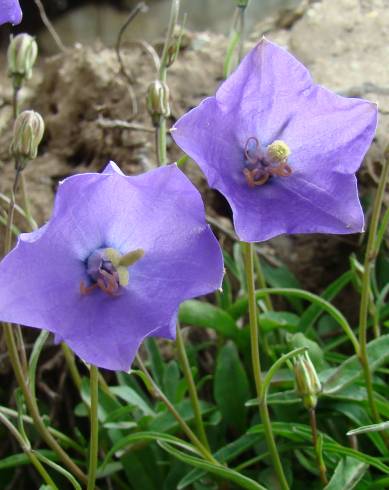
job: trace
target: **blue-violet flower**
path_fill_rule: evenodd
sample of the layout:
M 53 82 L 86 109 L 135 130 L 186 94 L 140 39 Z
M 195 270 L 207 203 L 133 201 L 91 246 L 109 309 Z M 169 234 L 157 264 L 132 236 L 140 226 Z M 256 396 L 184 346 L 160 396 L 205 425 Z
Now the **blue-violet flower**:
M 343 234 L 363 231 L 364 224 L 363 214 L 359 201 L 355 174 L 373 138 L 377 122 L 377 106 L 362 99 L 342 97 L 314 84 L 307 69 L 288 52 L 264 38 L 243 60 L 237 69 L 220 87 L 214 97 L 207 98 L 197 107 L 178 120 L 171 133 L 177 144 L 200 165 L 211 187 L 218 189 L 227 199 L 233 212 L 235 230 L 240 239 L 249 242 L 263 241 L 284 233 L 332 233 Z
M 0 25 L 7 23 L 18 24 L 22 21 L 22 11 L 18 0 L 0 0 Z
M 217 240 L 206 223 L 204 208 L 200 194 L 180 170 L 174 164 L 137 176 L 125 176 L 112 161 L 102 174 L 88 173 L 67 178 L 59 186 L 52 217 L 46 225 L 34 232 L 21 235 L 16 247 L 0 262 L 0 320 L 45 329 L 62 339 L 84 360 L 100 367 L 115 370 L 128 370 L 139 345 L 149 335 L 174 338 L 176 316 L 181 301 L 211 292 L 220 287 L 223 274 L 222 254 Z

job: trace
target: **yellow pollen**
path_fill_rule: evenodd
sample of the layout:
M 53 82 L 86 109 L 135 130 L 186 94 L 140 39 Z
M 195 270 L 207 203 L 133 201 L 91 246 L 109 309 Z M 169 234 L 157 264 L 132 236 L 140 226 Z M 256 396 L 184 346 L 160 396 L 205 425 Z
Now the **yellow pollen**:
M 288 158 L 291 153 L 291 151 L 289 147 L 284 141 L 280 140 L 276 140 L 267 147 L 267 155 L 270 160 L 275 163 L 279 163 L 286 162 Z

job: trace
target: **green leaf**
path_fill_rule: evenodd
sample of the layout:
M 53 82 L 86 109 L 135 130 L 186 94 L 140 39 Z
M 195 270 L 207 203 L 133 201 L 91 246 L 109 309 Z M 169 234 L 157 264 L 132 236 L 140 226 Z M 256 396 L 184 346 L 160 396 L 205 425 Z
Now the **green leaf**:
M 36 371 L 39 358 L 45 344 L 50 334 L 48 331 L 42 330 L 36 340 L 35 340 L 33 348 L 30 356 L 28 370 L 28 380 L 29 384 L 33 397 L 35 397 L 35 385 Z
M 332 301 L 332 300 L 351 280 L 354 274 L 350 271 L 347 271 L 330 284 L 321 295 L 322 298 L 328 301 Z M 314 303 L 309 306 L 305 311 L 300 319 L 300 326 L 301 330 L 305 330 L 312 326 L 318 318 L 322 312 L 320 305 Z
M 180 445 L 186 449 L 193 452 L 197 453 L 196 449 L 191 445 L 172 435 L 158 432 L 145 431 L 143 432 L 137 432 L 123 437 L 114 443 L 112 447 L 111 447 L 98 471 L 98 474 L 102 473 L 110 462 L 112 458 L 116 453 L 120 453 L 127 450 L 131 446 L 137 443 L 147 441 L 147 442 L 160 440 Z
M 167 432 L 174 431 L 178 429 L 178 423 L 171 413 L 166 411 L 160 413 L 151 421 L 149 426 L 149 430 L 154 431 L 166 433 Z M 191 423 L 194 419 L 191 401 L 186 399 L 174 406 L 180 415 L 187 423 Z M 200 408 L 202 415 L 209 413 L 214 410 L 213 406 L 203 401 L 200 401 Z
M 324 433 L 323 438 L 323 450 L 324 454 L 329 453 L 336 454 L 342 456 L 349 456 L 372 466 L 386 474 L 389 474 L 389 467 L 377 458 L 347 447 L 341 445 L 336 442 L 330 437 Z M 296 423 L 272 422 L 273 433 L 280 436 L 295 442 L 311 442 L 311 428 L 305 425 Z M 264 429 L 261 423 L 250 428 L 247 432 L 249 434 L 264 434 Z
M 196 300 L 188 300 L 181 304 L 179 311 L 179 319 L 182 324 L 191 325 L 204 328 L 209 328 L 228 338 L 235 340 L 239 337 L 239 330 L 233 318 L 225 311 L 209 303 Z
M 137 408 L 145 415 L 151 416 L 155 416 L 155 413 L 145 401 L 138 394 L 135 390 L 128 386 L 122 385 L 118 386 L 110 387 L 110 391 L 118 397 L 125 401 L 130 405 Z
M 326 485 L 324 490 L 350 490 L 354 489 L 365 473 L 368 468 L 368 464 L 358 461 L 351 457 L 346 457 L 341 460 L 338 464 L 332 477 L 329 483 Z
M 148 358 L 150 365 L 152 375 L 158 386 L 163 387 L 163 381 L 164 363 L 161 356 L 157 343 L 154 337 L 149 337 L 145 340 L 144 344 L 146 348 L 148 354 Z
M 246 425 L 246 412 L 245 403 L 249 398 L 250 393 L 249 388 L 249 382 L 246 373 L 242 364 L 235 343 L 229 342 L 221 348 L 217 360 L 214 382 L 214 397 L 227 425 L 236 429 L 240 432 L 244 432 Z
M 331 407 L 332 409 L 345 415 L 348 419 L 353 421 L 357 425 L 367 425 L 372 422 L 366 411 L 365 407 L 359 404 L 348 401 L 343 403 L 339 402 L 332 404 Z M 368 436 L 375 445 L 382 455 L 386 455 L 387 451 L 385 443 L 379 435 L 374 433 L 369 433 Z
M 259 320 L 262 331 L 267 332 L 272 330 L 281 328 L 286 330 L 291 333 L 296 333 L 299 329 L 300 317 L 294 313 L 286 312 L 267 311 L 259 315 Z
M 367 433 L 374 432 L 378 432 L 382 431 L 387 430 L 389 429 L 389 421 L 388 421 L 376 424 L 372 424 L 360 427 L 356 429 L 351 430 L 347 432 L 347 435 L 354 435 Z
M 288 343 L 290 348 L 294 349 L 302 347 L 306 347 L 309 355 L 315 367 L 319 370 L 327 366 L 327 364 L 324 358 L 324 354 L 321 348 L 318 343 L 308 338 L 301 332 L 288 337 Z
M 150 448 L 146 447 L 125 453 L 121 458 L 121 462 L 128 481 L 133 487 L 133 488 L 145 490 L 156 490 L 159 488 L 155 479 L 158 478 L 158 467 L 155 463 L 155 459 L 152 453 L 150 455 Z M 151 462 L 151 468 L 149 467 Z
M 294 298 L 294 297 L 303 299 L 315 304 L 328 313 L 341 327 L 352 343 L 356 353 L 359 349 L 359 343 L 345 316 L 336 308 L 330 303 L 319 296 L 304 290 L 288 288 L 265 288 L 256 291 L 255 295 L 257 300 L 267 295 L 279 295 Z M 234 303 L 228 310 L 230 314 L 235 320 L 247 313 L 248 303 L 247 295 Z
M 80 485 L 72 474 L 60 464 L 55 463 L 51 457 L 49 458 L 44 455 L 42 451 L 33 451 L 36 457 L 43 463 L 47 465 L 56 471 L 67 479 L 71 484 L 75 490 L 82 490 Z
M 186 463 L 192 466 L 197 467 L 206 471 L 219 477 L 233 482 L 237 484 L 241 487 L 250 490 L 267 490 L 266 488 L 247 477 L 235 471 L 223 466 L 218 466 L 202 459 L 187 454 L 176 449 L 166 442 L 158 441 L 158 444 L 165 450 L 177 459 Z
M 110 413 L 122 407 L 120 403 L 109 396 L 100 389 L 99 390 L 98 418 L 102 424 L 106 420 Z M 81 389 L 81 397 L 86 406 L 85 408 L 90 406 L 90 395 L 89 378 L 82 378 Z M 78 413 L 82 413 L 82 408 L 78 405 Z
M 323 392 L 327 394 L 335 393 L 341 390 L 363 376 L 363 372 L 361 368 L 360 362 L 356 355 L 354 355 L 341 364 L 338 368 L 320 373 L 320 378 L 323 384 Z M 367 352 L 370 368 L 373 371 L 389 360 L 389 335 L 384 335 L 372 341 L 367 344 Z
M 171 360 L 166 366 L 164 371 L 163 382 L 164 390 L 166 395 L 171 402 L 175 403 L 179 401 L 177 397 L 178 396 L 180 381 L 180 372 L 178 364 L 175 360 Z
M 216 452 L 213 455 L 216 459 L 222 463 L 227 463 L 249 449 L 260 440 L 257 435 L 251 435 L 245 434 L 231 443 L 221 448 Z M 206 472 L 199 469 L 194 469 L 187 474 L 180 481 L 177 486 L 177 490 L 182 490 L 204 476 Z
M 14 454 L 10 456 L 0 459 L 0 471 L 8 468 L 20 467 L 19 466 L 31 464 L 29 457 L 23 452 L 23 453 Z M 53 460 L 57 460 L 58 458 L 54 452 L 49 450 L 40 450 L 39 452 L 44 455 Z
M 267 283 L 274 288 L 300 288 L 301 286 L 298 280 L 294 274 L 285 266 L 275 267 L 265 262 L 262 265 L 265 278 Z M 300 299 L 292 296 L 288 296 L 287 299 L 297 312 L 301 313 L 303 310 L 302 303 Z

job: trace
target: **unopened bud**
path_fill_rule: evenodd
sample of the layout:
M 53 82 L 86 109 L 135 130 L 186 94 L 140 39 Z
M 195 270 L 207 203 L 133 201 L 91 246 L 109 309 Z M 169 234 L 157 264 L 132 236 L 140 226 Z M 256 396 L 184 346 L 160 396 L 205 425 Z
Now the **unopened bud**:
M 22 33 L 16 36 L 11 38 L 7 54 L 8 64 L 8 70 L 9 76 L 13 78 L 15 86 L 20 87 L 24 80 L 30 79 L 32 75 L 32 69 L 36 61 L 38 53 L 38 47 L 34 38 L 28 34 Z
M 24 168 L 28 161 L 35 159 L 37 155 L 39 145 L 42 139 L 44 132 L 44 122 L 39 113 L 32 111 L 24 111 L 19 115 L 15 121 L 13 133 L 13 137 L 10 150 L 22 170 Z
M 150 84 L 147 94 L 147 109 L 152 119 L 154 125 L 158 125 L 161 117 L 166 118 L 170 116 L 169 94 L 169 90 L 167 84 L 159 80 L 156 80 Z
M 313 364 L 311 361 L 307 352 L 306 351 L 303 355 L 298 355 L 294 361 L 294 366 L 293 364 L 296 386 L 296 390 L 302 399 L 305 407 L 309 410 L 314 409 L 317 404 L 317 396 L 322 390 L 321 384 Z

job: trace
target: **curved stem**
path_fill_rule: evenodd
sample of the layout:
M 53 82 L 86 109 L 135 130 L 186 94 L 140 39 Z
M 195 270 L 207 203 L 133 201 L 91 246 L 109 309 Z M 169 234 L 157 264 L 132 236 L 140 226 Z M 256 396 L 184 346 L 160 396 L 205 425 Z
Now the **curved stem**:
M 62 341 L 61 346 L 65 359 L 67 365 L 73 382 L 78 391 L 80 391 L 82 382 L 80 374 L 77 367 L 74 354 L 68 346 L 63 342 Z
M 25 441 L 23 437 L 9 420 L 4 415 L 0 413 L 0 422 L 4 424 L 12 434 L 18 442 L 23 452 L 27 455 L 31 462 L 35 467 L 38 472 L 42 477 L 45 482 L 54 490 L 59 490 L 58 488 L 50 476 L 36 456 L 29 445 L 28 441 Z
M 282 490 L 289 490 L 289 486 L 286 479 L 273 435 L 270 417 L 267 404 L 263 396 L 264 388 L 261 371 L 259 344 L 259 334 L 257 320 L 257 310 L 254 279 L 253 246 L 251 243 L 242 243 L 244 255 L 244 261 L 247 280 L 248 299 L 250 327 L 251 349 L 253 371 L 257 395 L 259 403 L 259 411 L 261 420 L 263 425 L 267 444 L 271 457 L 273 465 L 279 481 L 280 486 Z
M 327 471 L 323 460 L 322 453 L 322 444 L 320 444 L 319 439 L 317 427 L 316 413 L 314 408 L 309 410 L 309 415 L 312 437 L 312 441 L 314 448 L 315 454 L 320 476 L 321 481 L 324 486 L 328 484 Z
M 372 376 L 367 353 L 367 320 L 371 289 L 370 286 L 372 268 L 374 264 L 376 254 L 378 253 L 376 235 L 387 181 L 389 173 L 389 145 L 385 152 L 385 161 L 384 166 L 377 190 L 374 202 L 364 262 L 364 270 L 362 280 L 361 299 L 359 321 L 359 347 L 360 345 L 359 359 L 361 363 L 365 379 L 369 408 L 374 421 L 379 424 L 380 418 L 375 402 Z
M 176 344 L 177 348 L 179 361 L 180 363 L 181 369 L 187 382 L 189 394 L 191 401 L 196 429 L 197 434 L 203 445 L 209 450 L 210 449 L 202 418 L 200 405 L 196 387 L 195 384 L 187 355 L 181 330 L 180 325 L 177 324 Z
M 38 227 L 37 223 L 35 221 L 32 216 L 30 208 L 30 204 L 27 191 L 26 185 L 26 181 L 23 172 L 21 172 L 20 179 L 20 190 L 22 199 L 22 203 L 26 218 L 28 222 L 29 226 L 32 231 L 37 229 Z
M 344 332 L 348 337 L 352 344 L 357 355 L 359 355 L 359 343 L 357 338 L 349 323 L 342 313 L 330 303 L 321 297 L 307 291 L 294 288 L 267 288 L 255 292 L 255 298 L 257 299 L 263 297 L 267 294 L 273 295 L 272 294 L 295 297 L 305 299 L 313 303 L 317 304 L 333 318 L 342 328 Z M 248 308 L 246 307 L 247 300 L 244 299 L 237 302 L 228 309 L 228 312 L 233 314 L 237 311 L 243 311 Z
M 90 436 L 89 459 L 88 479 L 87 490 L 94 490 L 95 488 L 96 475 L 97 471 L 98 451 L 98 432 L 99 428 L 98 419 L 98 383 L 99 375 L 98 368 L 91 364 L 90 371 L 90 397 L 91 401 L 90 412 Z
M 139 355 L 137 355 L 136 359 L 139 366 L 146 378 L 148 383 L 146 386 L 150 391 L 151 387 L 153 391 L 151 393 L 154 397 L 160 399 L 165 404 L 167 408 L 174 417 L 185 434 L 205 459 L 214 464 L 221 465 L 213 456 L 209 450 L 205 447 L 178 412 L 170 401 L 155 382 L 147 370 Z
M 271 367 L 268 371 L 263 380 L 262 389 L 262 396 L 265 403 L 267 402 L 266 398 L 267 398 L 268 389 L 269 389 L 272 379 L 276 373 L 286 361 L 293 357 L 306 351 L 307 351 L 307 347 L 300 347 L 293 350 L 288 353 L 283 355 L 278 359 L 276 361 Z
M 15 341 L 12 330 L 12 326 L 9 324 L 4 324 L 4 335 L 9 353 L 9 357 L 18 383 L 23 393 L 26 403 L 28 409 L 34 422 L 35 428 L 49 447 L 54 451 L 73 474 L 82 481 L 86 481 L 86 476 L 76 464 L 72 460 L 53 437 L 44 423 L 41 417 L 36 401 L 32 396 L 26 382 L 21 363 L 19 358 Z

